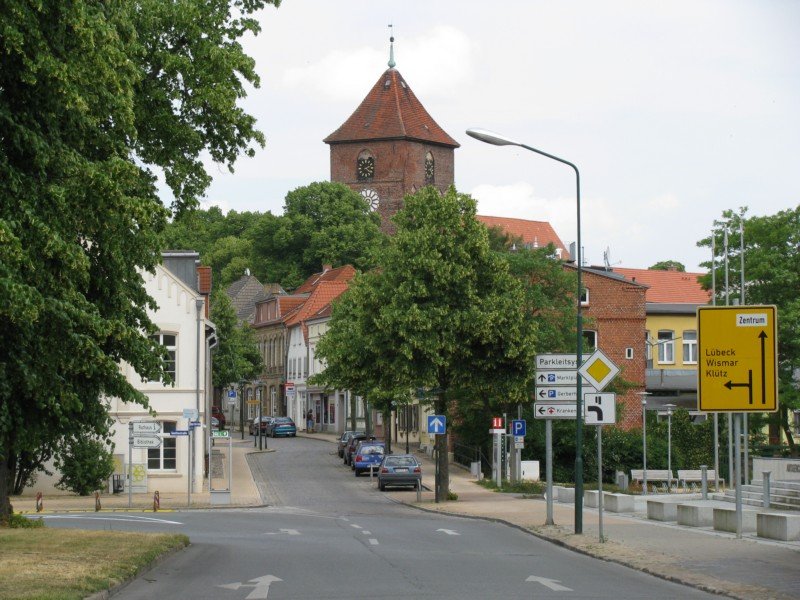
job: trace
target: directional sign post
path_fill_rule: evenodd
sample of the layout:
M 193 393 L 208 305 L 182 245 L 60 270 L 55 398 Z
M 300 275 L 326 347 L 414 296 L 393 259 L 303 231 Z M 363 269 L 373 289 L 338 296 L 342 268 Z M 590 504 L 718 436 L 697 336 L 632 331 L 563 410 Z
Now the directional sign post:
M 154 421 L 137 422 L 135 421 L 131 423 L 133 429 L 131 429 L 133 434 L 148 434 L 152 435 L 161 433 L 161 423 Z
M 711 412 L 774 412 L 778 410 L 777 367 L 777 312 L 775 306 L 748 306 L 700 307 L 697 312 L 699 361 L 698 366 L 698 394 L 699 410 Z
M 161 438 L 156 436 L 146 435 L 139 435 L 141 436 L 133 435 L 133 448 L 142 448 L 153 449 L 161 447 Z

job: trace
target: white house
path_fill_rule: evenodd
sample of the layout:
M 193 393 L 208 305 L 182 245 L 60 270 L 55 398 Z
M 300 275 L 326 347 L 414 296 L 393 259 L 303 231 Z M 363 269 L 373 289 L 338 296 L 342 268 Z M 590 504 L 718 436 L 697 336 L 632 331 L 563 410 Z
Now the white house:
M 127 472 L 130 464 L 134 492 L 189 492 L 187 475 L 191 473 L 193 491 L 200 491 L 203 485 L 205 456 L 209 443 L 210 428 L 205 425 L 209 422 L 211 395 L 211 364 L 210 349 L 216 344 L 215 327 L 208 318 L 208 295 L 210 291 L 210 268 L 197 266 L 199 255 L 194 252 L 169 252 L 164 254 L 164 266 L 158 266 L 154 275 L 146 272 L 143 276 L 147 292 L 156 302 L 158 309 L 148 315 L 158 328 L 157 340 L 168 349 L 170 357 L 168 367 L 175 384 L 165 384 L 160 381 L 144 381 L 129 364 L 122 364 L 121 368 L 130 383 L 148 396 L 153 417 L 140 405 L 125 403 L 116 398 L 110 399 L 109 411 L 114 420 L 113 431 L 114 450 L 119 472 Z M 139 421 L 157 421 L 161 427 L 161 444 L 154 448 L 129 448 L 129 423 Z M 190 413 L 195 413 L 201 425 L 195 428 L 190 427 Z

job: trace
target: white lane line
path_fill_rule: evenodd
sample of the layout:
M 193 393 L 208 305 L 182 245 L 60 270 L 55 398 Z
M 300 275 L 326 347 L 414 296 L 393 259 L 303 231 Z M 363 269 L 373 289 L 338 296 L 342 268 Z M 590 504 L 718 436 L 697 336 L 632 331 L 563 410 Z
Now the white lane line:
M 362 529 L 363 528 L 359 525 L 355 524 L 351 524 L 351 527 L 358 529 Z
M 114 517 L 110 516 L 106 517 L 74 515 L 41 515 L 34 518 L 51 519 L 67 519 L 90 520 L 120 521 L 141 522 L 148 522 L 168 524 L 178 525 L 182 525 L 185 523 L 163 519 L 159 519 L 148 517 L 136 517 L 132 516 L 126 517 Z
M 362 534 L 367 535 L 372 535 L 370 531 L 365 530 L 361 530 Z
M 379 545 L 379 544 L 378 540 L 374 538 L 371 538 L 368 540 L 371 545 Z

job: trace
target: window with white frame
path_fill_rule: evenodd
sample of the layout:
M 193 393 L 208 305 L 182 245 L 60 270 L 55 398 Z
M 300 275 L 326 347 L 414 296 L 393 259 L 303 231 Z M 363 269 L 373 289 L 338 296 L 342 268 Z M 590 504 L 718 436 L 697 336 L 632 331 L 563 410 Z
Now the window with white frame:
M 683 331 L 682 337 L 683 341 L 683 364 L 697 364 L 697 332 L 694 330 Z
M 159 334 L 152 335 L 151 338 L 166 348 L 168 356 L 164 363 L 164 370 L 167 376 L 168 374 L 170 382 L 176 382 L 177 378 L 176 367 L 177 337 L 175 334 L 163 333 L 157 333 Z
M 658 359 L 659 363 L 664 363 L 671 364 L 675 362 L 674 349 L 674 332 L 670 330 L 658 330 Z
M 257 406 L 253 402 L 253 388 L 248 388 L 246 394 L 248 405 L 248 419 L 254 419 L 257 413 Z
M 175 471 L 177 468 L 177 438 L 168 434 L 176 429 L 176 423 L 171 421 L 164 421 L 162 424 L 162 431 L 161 446 L 158 448 L 148 448 L 147 453 L 147 467 L 149 471 Z
M 652 340 L 649 331 L 645 331 L 645 357 L 647 361 L 652 361 Z
M 589 305 L 590 294 L 588 288 L 584 287 L 581 294 L 581 305 L 585 305 L 583 306 Z

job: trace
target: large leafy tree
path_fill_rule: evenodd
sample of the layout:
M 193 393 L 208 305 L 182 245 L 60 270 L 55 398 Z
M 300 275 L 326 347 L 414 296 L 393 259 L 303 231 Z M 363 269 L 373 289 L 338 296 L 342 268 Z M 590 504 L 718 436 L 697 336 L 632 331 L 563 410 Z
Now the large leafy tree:
M 457 404 L 463 391 L 480 392 L 523 402 L 532 373 L 533 330 L 524 310 L 524 293 L 520 282 L 510 274 L 508 264 L 490 249 L 487 230 L 475 217 L 475 201 L 467 195 L 459 194 L 452 188 L 444 194 L 429 186 L 406 198 L 404 208 L 395 215 L 396 233 L 380 257 L 378 270 L 356 279 L 335 309 L 328 334 L 318 343 L 317 352 L 328 364 L 323 376 L 335 386 L 379 391 L 380 399 L 392 398 L 421 387 L 428 390 L 437 413 L 448 414 L 450 403 Z M 448 491 L 447 438 L 437 435 L 440 479 L 437 483 L 439 497 L 446 497 Z M 346 374 L 356 364 L 353 374 Z
M 129 362 L 142 377 L 158 378 L 162 369 L 161 354 L 145 334 L 153 330 L 146 311 L 154 306 L 144 289 L 141 270 L 153 270 L 160 259 L 160 238 L 170 212 L 157 197 L 155 169 L 159 169 L 174 195 L 172 207 L 177 213 L 194 205 L 210 181 L 202 161 L 204 153 L 231 168 L 237 156 L 263 141 L 252 119 L 237 106 L 247 83 L 258 85 L 253 60 L 244 53 L 238 41 L 242 35 L 259 31 L 252 12 L 278 0 L 255 0 L 209 3 L 195 0 L 167 3 L 158 0 L 93 2 L 86 1 L 31 3 L 21 0 L 3 2 L 0 47 L 0 323 L 4 338 L 0 351 L 0 521 L 10 513 L 9 486 L 13 484 L 21 460 L 33 465 L 58 452 L 58 441 L 65 433 L 107 436 L 109 423 L 103 396 L 146 405 L 146 398 L 125 380 L 117 364 Z
M 775 304 L 778 311 L 778 367 L 780 402 L 778 413 L 770 416 L 770 436 L 775 440 L 778 436 L 778 429 L 782 430 L 792 454 L 797 455 L 797 447 L 788 418 L 794 409 L 800 408 L 800 394 L 798 390 L 798 374 L 800 370 L 800 206 L 766 216 L 746 218 L 747 209 L 724 211 L 715 231 L 717 304 L 724 304 L 726 294 L 720 283 L 724 281 L 724 252 L 726 236 L 727 240 L 730 297 L 737 300 L 741 298 L 741 252 L 743 247 L 744 257 L 744 299 L 747 304 Z M 698 241 L 699 246 L 711 246 L 711 237 Z M 708 289 L 712 288 L 710 275 L 701 280 Z M 711 268 L 710 260 L 704 266 Z M 758 418 L 753 421 L 758 425 Z
M 215 388 L 221 388 L 244 379 L 249 380 L 255 379 L 260 375 L 263 365 L 262 358 L 258 350 L 254 332 L 252 328 L 246 323 L 239 322 L 234 309 L 228 296 L 223 291 L 217 291 L 212 298 L 211 318 L 217 327 L 217 333 L 219 340 L 219 344 L 215 352 L 212 368 L 212 383 Z

